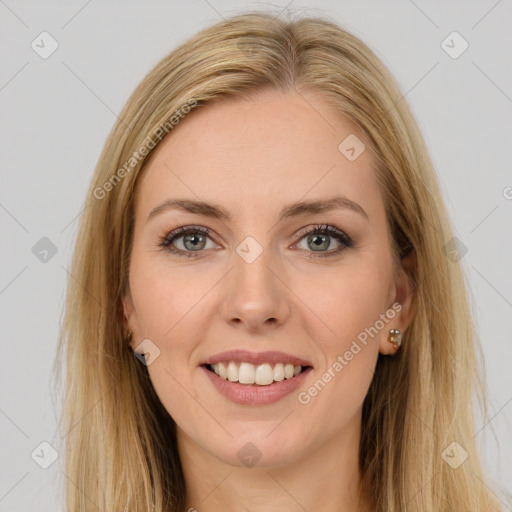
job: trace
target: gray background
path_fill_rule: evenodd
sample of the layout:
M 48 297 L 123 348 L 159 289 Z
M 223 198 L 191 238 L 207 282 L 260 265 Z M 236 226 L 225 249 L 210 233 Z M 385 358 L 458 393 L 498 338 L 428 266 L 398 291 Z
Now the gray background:
M 88 183 L 102 147 L 120 109 L 135 86 L 160 58 L 201 28 L 242 10 L 272 8 L 276 14 L 287 6 L 298 14 L 327 14 L 369 44 L 397 78 L 424 132 L 460 242 L 468 249 L 462 260 L 472 292 L 473 307 L 484 350 L 490 402 L 489 417 L 479 420 L 477 436 L 492 477 L 506 487 L 512 478 L 512 378 L 509 366 L 511 361 L 512 301 L 512 176 L 510 165 L 512 106 L 512 1 L 503 0 L 451 2 L 402 1 L 241 2 L 217 0 L 175 1 L 71 1 L 65 2 L 0 0 L 0 104 L 2 112 L 0 214 L 2 240 L 0 286 L 2 349 L 0 393 L 0 511 L 62 511 L 61 486 L 65 479 L 61 457 L 47 469 L 41 468 L 30 456 L 37 447 L 41 461 L 51 455 L 48 447 L 38 448 L 40 442 L 57 442 L 56 419 L 60 406 L 51 393 L 52 368 L 73 242 Z M 59 45 L 53 54 L 44 60 L 30 46 L 43 30 L 49 32 Z M 469 48 L 456 59 L 448 55 L 440 44 L 455 30 L 469 43 Z M 45 236 L 58 248 L 55 255 L 48 253 L 46 263 L 31 250 Z

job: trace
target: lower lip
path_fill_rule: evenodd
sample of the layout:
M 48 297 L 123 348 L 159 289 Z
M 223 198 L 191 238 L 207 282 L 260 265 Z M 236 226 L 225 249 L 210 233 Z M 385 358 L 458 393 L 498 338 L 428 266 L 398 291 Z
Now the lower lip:
M 223 379 L 213 372 L 204 367 L 201 367 L 217 390 L 224 396 L 237 404 L 254 406 L 271 404 L 280 400 L 297 390 L 303 383 L 312 368 L 310 367 L 298 375 L 291 378 L 264 386 L 258 385 L 247 385 Z

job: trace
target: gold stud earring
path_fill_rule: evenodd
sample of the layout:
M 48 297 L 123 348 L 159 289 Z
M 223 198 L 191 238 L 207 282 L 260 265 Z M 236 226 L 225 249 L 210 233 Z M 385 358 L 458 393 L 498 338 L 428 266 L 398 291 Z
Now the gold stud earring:
M 398 349 L 401 345 L 402 338 L 402 334 L 400 330 L 396 329 L 391 329 L 389 332 L 388 342 L 393 343 L 395 350 L 399 350 Z
M 129 329 L 128 334 L 126 338 L 126 342 L 128 342 L 129 343 L 132 339 L 133 334 L 131 330 L 130 331 Z

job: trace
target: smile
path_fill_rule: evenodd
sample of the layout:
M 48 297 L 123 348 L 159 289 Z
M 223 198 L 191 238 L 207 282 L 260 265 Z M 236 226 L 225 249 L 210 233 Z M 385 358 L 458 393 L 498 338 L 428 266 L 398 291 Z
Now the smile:
M 310 366 L 295 365 L 291 363 L 280 363 L 272 364 L 267 362 L 257 365 L 247 362 L 243 362 L 225 361 L 220 363 L 206 365 L 207 368 L 223 379 L 232 382 L 237 382 L 241 384 L 250 385 L 267 386 L 271 384 L 295 377 Z
M 209 383 L 224 397 L 237 404 L 249 406 L 263 406 L 277 402 L 298 391 L 313 370 L 313 365 L 307 360 L 283 352 L 271 351 L 255 353 L 243 350 L 232 350 L 215 355 L 202 361 L 199 366 Z

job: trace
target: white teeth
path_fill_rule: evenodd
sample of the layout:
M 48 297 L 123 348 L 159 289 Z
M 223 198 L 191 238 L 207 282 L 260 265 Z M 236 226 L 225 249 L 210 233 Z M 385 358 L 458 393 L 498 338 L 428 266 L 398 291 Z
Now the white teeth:
M 273 375 L 273 379 L 276 381 L 280 381 L 284 380 L 284 366 L 282 363 L 278 363 L 274 366 Z
M 238 374 L 239 374 L 237 365 L 232 361 L 228 363 L 227 372 L 227 379 L 231 381 L 231 382 L 235 382 L 238 381 Z
M 257 366 L 247 362 L 235 363 L 235 361 L 221 362 L 209 366 L 219 377 L 232 382 L 239 382 L 242 384 L 254 384 L 262 386 L 270 385 L 275 381 L 277 382 L 289 379 L 300 374 L 302 370 L 302 366 L 295 366 L 291 364 L 278 363 L 273 366 L 269 363 L 263 363 Z
M 251 384 L 255 382 L 255 368 L 253 364 L 243 362 L 240 364 L 238 380 L 242 384 Z
M 286 379 L 289 379 L 293 377 L 294 375 L 294 365 L 290 364 L 286 364 L 286 365 L 284 368 L 284 375 Z
M 222 363 L 218 363 L 217 365 L 213 365 L 217 367 L 218 371 L 215 372 L 222 378 L 225 379 L 227 379 L 227 370 L 224 364 Z
M 258 365 L 256 369 L 254 382 L 259 385 L 270 385 L 274 379 L 273 370 L 270 364 L 266 363 Z

